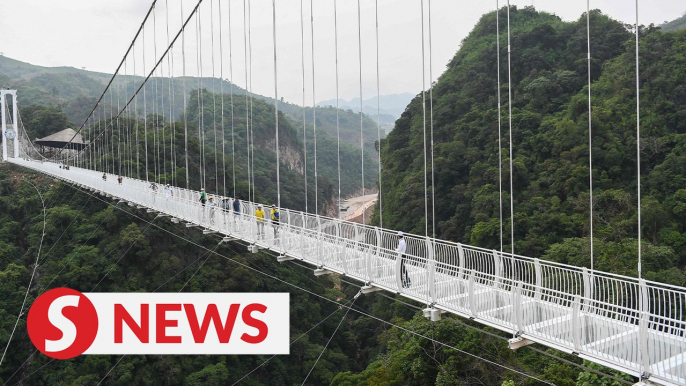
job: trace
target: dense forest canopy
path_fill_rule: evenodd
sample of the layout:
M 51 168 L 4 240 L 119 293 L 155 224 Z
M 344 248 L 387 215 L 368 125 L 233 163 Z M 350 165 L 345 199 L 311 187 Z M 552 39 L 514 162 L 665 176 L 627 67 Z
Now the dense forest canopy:
M 558 17 L 528 8 L 512 9 L 512 124 L 514 168 L 514 248 L 516 253 L 590 267 L 589 231 L 588 104 L 585 14 L 576 22 L 562 22 Z M 496 26 L 495 12 L 483 16 L 434 86 L 434 132 L 436 232 L 442 238 L 489 248 L 500 248 Z M 683 148 L 686 140 L 686 31 L 665 33 L 653 27 L 641 28 L 640 50 L 641 112 L 642 229 L 644 240 L 644 270 L 653 271 L 645 277 L 680 285 L 686 284 L 685 266 L 686 218 L 681 208 L 686 192 Z M 633 36 L 629 28 L 596 11 L 590 17 L 592 92 L 595 268 L 635 276 L 637 263 L 637 205 L 635 56 Z M 424 213 L 422 103 L 419 97 L 412 102 L 382 146 L 384 225 L 424 234 Z M 501 35 L 502 150 L 503 224 L 505 250 L 510 251 L 510 180 L 506 34 Z M 500 24 L 505 25 L 506 10 L 502 10 Z

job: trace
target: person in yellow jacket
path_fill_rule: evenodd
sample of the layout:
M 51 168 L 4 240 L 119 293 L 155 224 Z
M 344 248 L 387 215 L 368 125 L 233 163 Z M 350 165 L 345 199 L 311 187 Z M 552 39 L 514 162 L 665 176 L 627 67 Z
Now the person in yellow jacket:
M 271 217 L 272 225 L 274 232 L 274 238 L 278 238 L 278 231 L 279 227 L 280 215 L 278 208 L 277 209 L 275 205 L 272 205 L 271 208 L 271 213 L 270 211 Z
M 257 233 L 258 239 L 261 235 L 264 239 L 264 219 L 265 213 L 262 207 L 262 205 L 258 205 L 258 209 L 255 211 L 255 215 L 257 223 Z

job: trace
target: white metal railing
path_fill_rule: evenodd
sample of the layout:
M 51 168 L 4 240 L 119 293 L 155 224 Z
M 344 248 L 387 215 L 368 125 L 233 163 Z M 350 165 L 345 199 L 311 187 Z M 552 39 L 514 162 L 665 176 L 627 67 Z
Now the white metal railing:
M 301 260 L 450 312 L 475 319 L 480 322 L 563 351 L 576 353 L 582 357 L 635 376 L 643 374 L 658 383 L 686 385 L 686 289 L 680 287 L 572 266 L 409 234 L 404 235 L 407 245 L 405 261 L 412 284 L 404 289 L 401 278 L 401 261 L 395 250 L 397 243 L 396 231 L 280 208 L 281 221 L 277 228 L 270 220 L 269 207 L 265 206 L 264 234 L 258 235 L 261 227 L 255 217 L 256 203 L 241 201 L 239 214 L 199 203 L 199 192 L 173 186 L 173 195 L 166 195 L 162 184 L 155 193 L 145 181 L 127 178 L 119 185 L 115 175 L 108 174 L 105 182 L 100 172 L 73 167 L 69 170 L 60 169 L 58 164 L 14 158 L 10 161 L 172 216 Z M 214 195 L 216 205 L 226 197 Z

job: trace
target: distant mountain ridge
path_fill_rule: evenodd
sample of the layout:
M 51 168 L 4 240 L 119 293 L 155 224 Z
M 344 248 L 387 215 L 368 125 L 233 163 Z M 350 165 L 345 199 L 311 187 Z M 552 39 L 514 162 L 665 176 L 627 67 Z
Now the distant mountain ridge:
M 668 22 L 665 23 L 660 26 L 663 32 L 671 32 L 683 29 L 686 29 L 686 12 L 685 14 L 678 18 L 672 21 Z
M 37 66 L 0 55 L 0 87 L 17 89 L 19 94 L 20 112 L 25 120 L 41 131 L 41 137 L 73 125 L 78 128 L 88 115 L 113 75 L 69 67 L 49 67 Z M 365 165 L 365 187 L 373 190 L 377 178 L 375 171 L 378 167 L 376 143 L 379 134 L 376 120 L 364 115 L 363 120 L 364 156 L 360 148 L 360 118 L 359 113 L 342 109 L 338 112 L 339 128 L 336 124 L 336 110 L 329 107 L 316 107 L 319 172 L 320 177 L 333 181 L 337 181 L 337 134 L 341 140 L 341 192 L 345 197 L 361 189 L 360 178 L 362 157 Z M 233 92 L 236 109 L 245 101 L 246 90 L 225 80 L 207 77 L 199 78 L 189 76 L 169 78 L 151 77 L 146 84 L 147 97 L 145 107 L 139 93 L 137 108 L 140 116 L 144 114 L 157 114 L 173 121 L 181 118 L 184 111 L 184 90 L 188 97 L 186 101 L 190 116 L 195 110 L 190 105 L 201 95 L 198 91 L 201 87 L 207 95 L 204 100 L 211 100 L 215 95 L 218 105 L 223 92 L 226 117 L 230 112 L 229 95 Z M 311 107 L 303 108 L 297 105 L 280 101 L 277 106 L 296 133 L 297 141 L 304 141 L 302 129 L 306 130 L 308 164 L 313 161 L 314 153 L 313 113 Z M 117 76 L 113 84 L 114 95 L 111 100 L 109 92 L 96 113 L 96 120 L 108 116 L 129 98 L 139 87 L 142 76 Z M 265 130 L 273 123 L 273 112 L 260 111 L 274 105 L 274 98 L 249 93 L 256 105 L 253 123 L 256 131 Z M 299 160 L 292 165 L 296 170 L 303 166 L 303 143 L 293 141 L 293 147 L 299 149 L 292 155 Z M 36 115 L 47 115 L 44 108 L 35 109 L 36 106 L 50 107 L 49 119 L 34 119 Z M 207 121 L 214 110 L 210 104 L 204 106 Z M 169 106 L 169 87 L 175 96 Z M 55 112 L 64 111 L 70 123 Z M 330 195 L 331 191 L 321 191 L 322 195 Z M 308 173 L 312 173 L 314 168 L 308 165 Z M 381 137 L 385 138 L 385 131 L 381 130 Z M 236 112 L 236 123 L 241 118 Z M 166 90 L 157 94 L 155 90 Z
M 375 119 L 378 111 L 380 114 L 382 123 L 389 124 L 393 124 L 395 120 L 399 118 L 409 103 L 416 96 L 411 93 L 402 93 L 396 94 L 381 95 L 379 99 L 379 105 L 380 109 L 377 108 L 377 96 L 363 100 L 363 113 Z M 350 100 L 339 100 L 339 108 L 345 110 L 349 109 L 355 112 L 360 112 L 360 98 L 355 97 Z M 330 99 L 318 103 L 317 106 L 331 106 L 336 107 L 336 99 Z

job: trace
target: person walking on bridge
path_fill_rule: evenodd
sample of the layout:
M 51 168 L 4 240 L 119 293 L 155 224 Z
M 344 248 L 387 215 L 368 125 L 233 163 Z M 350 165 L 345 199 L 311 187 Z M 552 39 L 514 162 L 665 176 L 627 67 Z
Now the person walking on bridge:
M 264 219 L 265 213 L 262 207 L 262 205 L 258 205 L 258 209 L 255 211 L 255 215 L 257 224 L 257 233 L 258 239 L 261 235 L 263 239 L 264 237 Z
M 271 218 L 274 234 L 274 236 L 275 240 L 278 236 L 279 227 L 280 223 L 280 215 L 279 210 L 275 205 L 271 205 Z
M 205 217 L 205 205 L 207 201 L 207 195 L 204 188 L 201 188 L 201 191 L 199 201 L 200 201 L 202 206 L 201 211 L 201 221 L 204 221 Z
M 215 223 L 215 212 L 216 204 L 213 197 L 210 197 L 209 199 L 208 206 L 210 214 L 209 215 L 209 219 L 211 224 L 214 225 Z
M 221 209 L 223 221 L 223 223 L 225 226 L 227 221 L 226 217 L 230 210 L 230 199 L 228 198 L 224 198 L 220 201 L 219 206 Z
M 205 205 L 207 201 L 207 195 L 204 188 L 202 188 L 201 191 L 199 201 L 201 202 L 202 206 L 206 206 Z
M 397 257 L 401 259 L 401 267 L 400 272 L 402 283 L 402 288 L 409 288 L 411 283 L 405 264 L 406 255 L 405 257 L 406 247 L 406 243 L 404 239 L 404 234 L 400 231 L 397 235 L 399 241 L 396 251 L 400 255 Z
M 233 202 L 232 205 L 233 205 L 234 221 L 234 225 L 236 224 L 236 220 L 239 219 L 240 213 L 240 201 L 238 197 L 236 197 Z

